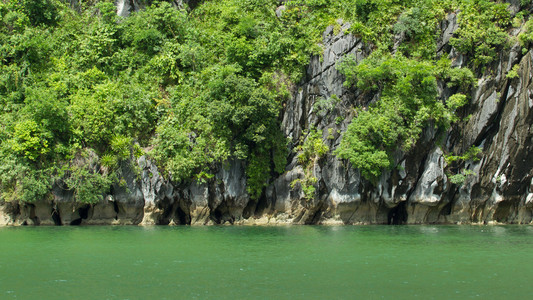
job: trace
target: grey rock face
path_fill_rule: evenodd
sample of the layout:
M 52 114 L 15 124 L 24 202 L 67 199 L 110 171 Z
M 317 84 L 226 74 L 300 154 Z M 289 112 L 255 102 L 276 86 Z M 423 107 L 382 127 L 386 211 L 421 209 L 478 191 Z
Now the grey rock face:
M 398 152 L 395 160 L 400 169 L 385 172 L 377 183 L 366 182 L 348 163 L 329 155 L 315 166 L 313 174 L 318 179 L 317 190 L 314 201 L 303 200 L 303 192 L 290 188 L 291 181 L 304 175 L 294 156 L 287 168 L 287 172 L 276 179 L 266 192 L 266 198 L 276 205 L 271 211 L 273 218 L 283 212 L 285 219 L 295 223 L 340 223 L 349 224 L 372 223 L 473 223 L 480 222 L 531 223 L 533 214 L 531 186 L 533 162 L 532 145 L 533 115 L 530 110 L 533 105 L 531 76 L 532 51 L 522 58 L 516 46 L 511 49 L 502 53 L 492 75 L 482 77 L 472 96 L 472 101 L 468 108 L 471 116 L 469 121 L 448 131 L 445 145 L 441 145 L 434 130 L 428 128 L 415 148 L 407 154 Z M 353 107 L 366 105 L 371 99 L 364 99 L 355 91 L 348 90 L 341 85 L 344 79 L 334 67 L 344 55 L 350 53 L 360 60 L 370 53 L 365 45 L 352 36 L 342 34 L 334 35 L 331 27 L 324 34 L 325 51 L 322 60 L 312 58 L 307 74 L 307 80 L 300 85 L 291 102 L 287 104 L 283 117 L 282 129 L 293 141 L 297 141 L 305 130 L 313 127 L 324 131 L 323 141 L 334 151 L 340 141 L 337 131 L 344 131 L 352 117 L 349 112 Z M 472 145 L 483 149 L 480 161 L 470 161 L 464 163 L 465 182 L 461 185 L 453 184 L 447 176 L 447 166 L 444 157 L 444 153 L 464 153 Z M 456 67 L 462 67 L 464 58 L 456 53 L 447 43 L 457 27 L 456 14 L 451 14 L 442 25 L 442 33 L 439 45 L 441 51 L 450 51 L 450 56 Z M 318 98 L 327 99 L 334 94 L 341 99 L 332 110 L 325 114 L 312 110 Z M 519 78 L 511 80 L 504 76 L 518 62 L 520 66 Z M 326 137 L 328 129 L 334 132 L 333 139 Z M 339 117 L 346 117 L 341 123 L 333 121 Z M 442 89 L 443 96 L 449 96 L 449 91 Z
M 443 47 L 448 46 L 448 44 L 454 32 L 458 29 L 459 25 L 457 21 L 457 15 L 456 13 L 452 13 L 447 16 L 445 20 L 441 22 L 440 27 L 441 25 L 441 36 L 439 40 L 438 41 L 437 46 L 438 52 L 444 51 Z
M 143 4 L 136 0 L 117 0 L 115 4 L 117 8 L 117 15 L 122 17 L 126 17 L 130 15 L 131 13 L 139 10 L 143 8 L 144 6 Z
M 128 17 L 132 13 L 143 9 L 148 5 L 154 2 L 150 0 L 146 1 L 140 0 L 116 0 L 115 5 L 117 8 L 117 15 L 121 17 Z M 201 0 L 175 0 L 170 2 L 175 8 L 179 9 L 183 9 L 187 6 L 190 8 L 194 8 Z
M 278 7 L 275 12 L 277 17 L 280 18 L 285 10 L 286 10 L 286 6 L 284 5 L 282 5 Z

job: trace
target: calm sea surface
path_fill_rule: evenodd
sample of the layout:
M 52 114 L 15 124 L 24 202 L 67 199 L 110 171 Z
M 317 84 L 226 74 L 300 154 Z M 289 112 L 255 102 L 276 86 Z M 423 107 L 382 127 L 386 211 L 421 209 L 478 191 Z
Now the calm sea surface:
M 123 227 L 44 227 L 0 228 L 0 299 L 383 299 L 469 299 L 525 299 L 533 296 L 533 226 L 357 226 L 335 227 L 298 226 L 286 227 Z

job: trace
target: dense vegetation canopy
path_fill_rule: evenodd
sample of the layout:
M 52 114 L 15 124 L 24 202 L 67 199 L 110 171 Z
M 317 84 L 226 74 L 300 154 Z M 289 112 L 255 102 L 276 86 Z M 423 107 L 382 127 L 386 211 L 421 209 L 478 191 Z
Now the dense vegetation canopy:
M 233 158 L 246 161 L 249 193 L 257 198 L 273 175 L 284 172 L 287 154 L 287 142 L 279 129 L 279 117 L 284 103 L 290 99 L 292 87 L 301 80 L 310 57 L 321 53 L 320 40 L 325 27 L 332 25 L 339 31 L 338 18 L 351 23 L 350 33 L 360 37 L 375 49 L 372 55 L 360 64 L 348 56 L 338 68 L 347 76 L 346 84 L 380 96 L 380 100 L 365 110 L 359 110 L 335 154 L 347 159 L 369 179 L 378 176 L 383 168 L 391 167 L 391 152 L 398 147 L 408 150 L 417 140 L 423 128 L 430 125 L 445 127 L 456 120 L 455 111 L 466 103 L 476 76 L 495 59 L 499 51 L 510 44 L 508 29 L 526 24 L 518 40 L 524 48 L 531 47 L 533 26 L 526 12 L 511 16 L 506 3 L 486 0 L 341 0 L 291 0 L 275 13 L 281 2 L 274 0 L 239 0 L 203 1 L 193 10 L 179 9 L 167 1 L 144 1 L 145 8 L 125 18 L 118 17 L 113 1 L 0 0 L 0 201 L 50 199 L 53 185 L 72 191 L 79 202 L 98 202 L 113 183 L 121 182 L 123 166 L 144 153 L 155 159 L 163 172 L 174 182 L 211 179 L 214 166 Z M 438 56 L 437 41 L 440 34 L 440 21 L 452 12 L 459 12 L 459 27 L 450 44 L 469 58 L 468 68 L 452 68 L 448 58 Z M 329 150 L 318 143 L 316 147 L 306 146 L 302 140 L 300 150 L 321 152 L 301 155 L 301 161 L 312 161 Z M 457 93 L 447 99 L 438 99 L 437 80 L 445 81 Z M 313 131 L 308 133 L 316 142 L 317 134 Z

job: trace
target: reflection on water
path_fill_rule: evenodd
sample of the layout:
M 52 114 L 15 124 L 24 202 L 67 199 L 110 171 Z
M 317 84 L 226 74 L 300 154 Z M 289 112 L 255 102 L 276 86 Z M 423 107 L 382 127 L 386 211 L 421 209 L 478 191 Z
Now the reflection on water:
M 255 227 L 221 226 L 201 227 L 46 227 L 0 228 L 0 299 L 196 299 L 327 299 L 378 298 L 393 299 L 402 298 L 439 299 L 458 298 L 526 298 L 533 292 L 530 282 L 533 277 L 530 262 L 533 258 L 533 227 L 527 226 L 301 226 Z

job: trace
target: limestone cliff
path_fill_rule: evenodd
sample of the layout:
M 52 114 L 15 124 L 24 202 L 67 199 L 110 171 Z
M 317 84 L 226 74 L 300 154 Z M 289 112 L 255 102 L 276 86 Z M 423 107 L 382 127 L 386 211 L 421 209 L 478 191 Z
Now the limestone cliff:
M 500 53 L 481 78 L 471 96 L 471 101 L 462 113 L 463 120 L 441 135 L 431 128 L 426 128 L 415 147 L 406 154 L 398 150 L 395 154 L 395 161 L 398 167 L 383 173 L 376 183 L 365 181 L 358 171 L 331 153 L 340 143 L 341 136 L 354 116 L 354 107 L 366 107 L 380 96 L 363 94 L 356 89 L 343 87 L 344 78 L 335 67 L 346 54 L 353 54 L 359 62 L 371 53 L 372 47 L 356 37 L 346 33 L 350 25 L 339 20 L 340 31 L 336 34 L 332 26 L 325 31 L 323 37 L 323 55 L 312 58 L 305 77 L 294 89 L 292 97 L 285 105 L 281 115 L 283 134 L 290 139 L 286 171 L 271 182 L 259 199 L 251 199 L 246 190 L 245 162 L 235 159 L 221 165 L 213 178 L 205 182 L 177 183 L 168 181 L 148 157 L 140 157 L 133 165 L 138 165 L 138 171 L 129 164 L 124 164 L 121 169 L 127 184 L 116 184 L 100 203 L 91 205 L 74 203 L 71 194 L 58 186 L 53 190 L 54 199 L 27 204 L 11 202 L 0 204 L 0 224 L 165 224 L 412 224 L 435 223 L 532 223 L 533 217 L 533 50 L 523 54 L 518 44 Z M 315 195 L 309 200 L 298 184 L 291 187 L 293 181 L 304 176 L 304 168 L 299 164 L 294 150 L 303 132 L 311 128 L 322 130 L 324 143 L 330 148 L 329 153 L 312 166 L 313 175 L 317 178 Z M 456 53 L 448 43 L 457 27 L 456 15 L 451 13 L 441 25 L 439 54 L 451 58 L 457 68 L 467 59 Z M 464 182 L 454 184 L 449 177 L 457 166 L 450 166 L 445 158 L 445 153 L 463 153 L 473 146 L 480 147 L 479 161 L 468 161 L 459 166 L 465 175 Z M 338 101 L 326 111 L 316 109 L 315 102 L 337 96 Z M 119 10 L 129 11 L 136 1 L 118 1 Z M 446 98 L 452 93 L 445 85 L 439 84 L 441 97 Z M 509 78 L 505 75 L 518 63 L 518 77 Z M 518 30 L 510 34 L 517 36 Z

